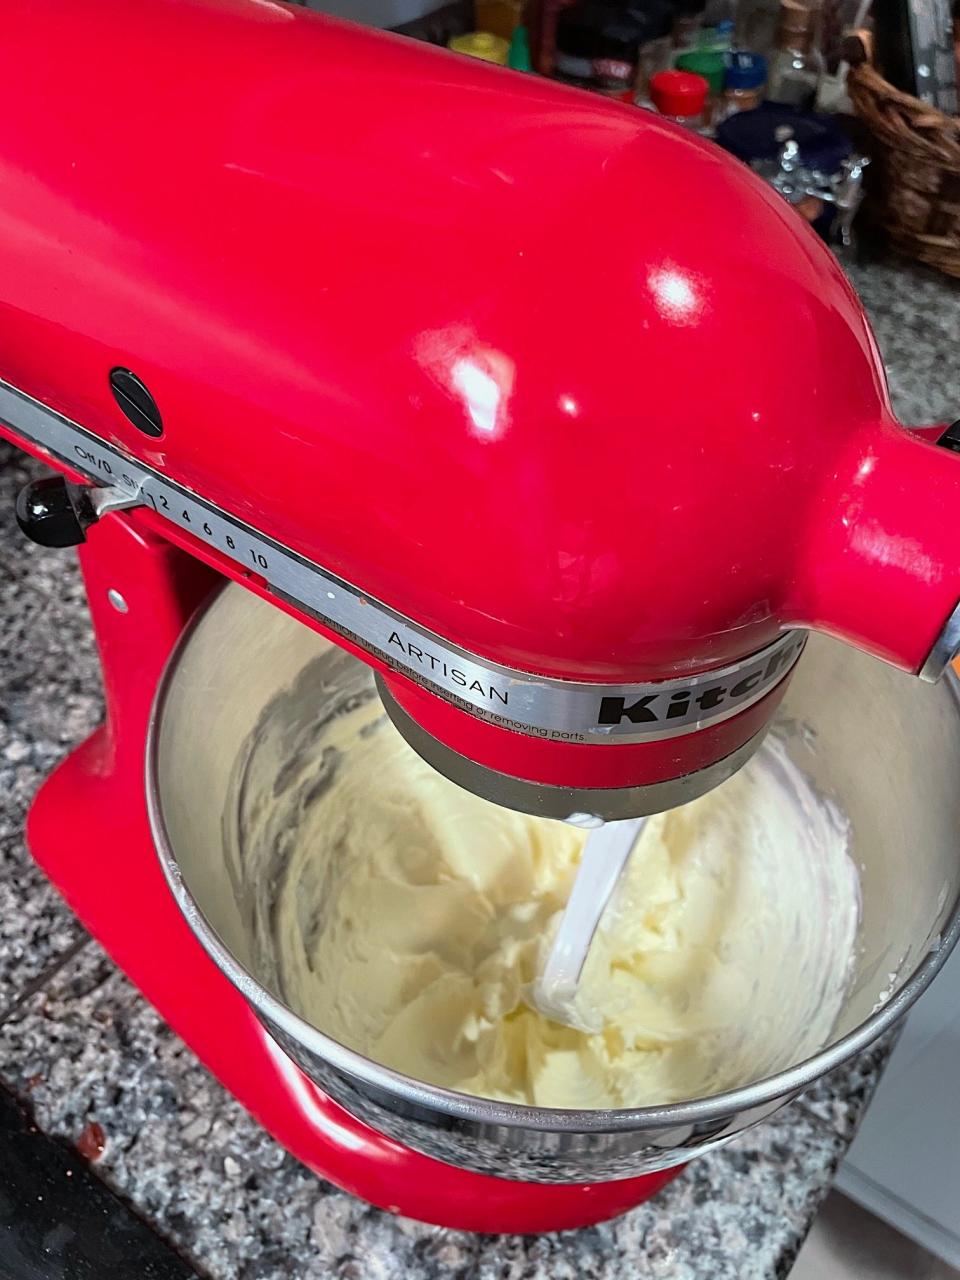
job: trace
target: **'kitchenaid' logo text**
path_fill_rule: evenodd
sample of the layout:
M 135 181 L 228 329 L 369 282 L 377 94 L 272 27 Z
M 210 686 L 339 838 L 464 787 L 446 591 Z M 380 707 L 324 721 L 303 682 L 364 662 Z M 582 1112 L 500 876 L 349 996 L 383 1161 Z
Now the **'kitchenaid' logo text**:
M 437 677 L 441 675 L 454 685 L 473 693 L 477 693 L 491 704 L 509 705 L 509 691 L 499 689 L 493 684 L 481 682 L 441 658 L 420 647 L 404 641 L 396 630 L 389 637 L 389 645 L 399 649 L 407 658 L 413 660 L 424 670 L 428 670 Z
M 682 719 L 692 721 L 711 718 L 710 713 L 719 713 L 777 683 L 785 675 L 803 647 L 805 635 L 797 635 L 793 641 L 751 667 L 741 670 L 736 679 L 727 683 L 721 682 L 677 690 L 669 694 L 657 692 L 631 699 L 608 696 L 601 698 L 597 725 L 617 726 L 625 721 L 635 724 L 658 723 Z
M 597 733 L 601 728 L 627 735 L 639 732 L 631 726 L 661 725 L 679 730 L 696 723 L 712 720 L 758 700 L 783 679 L 804 646 L 805 634 L 797 633 L 751 662 L 744 662 L 734 673 L 700 676 L 685 686 L 672 680 L 648 693 L 622 696 L 603 695 L 600 689 L 593 697 L 584 685 L 574 685 L 566 692 L 560 684 L 535 688 L 529 696 L 538 695 L 540 702 L 526 705 L 527 715 L 520 714 L 525 724 L 515 726 L 503 717 L 501 708 L 510 708 L 510 689 L 493 682 L 482 668 L 465 669 L 449 658 L 404 638 L 397 630 L 391 630 L 386 650 L 399 651 L 410 674 L 420 673 L 425 683 L 444 687 L 487 714 L 500 723 L 526 731 L 543 729 L 550 737 L 562 731 L 578 738 L 584 731 Z

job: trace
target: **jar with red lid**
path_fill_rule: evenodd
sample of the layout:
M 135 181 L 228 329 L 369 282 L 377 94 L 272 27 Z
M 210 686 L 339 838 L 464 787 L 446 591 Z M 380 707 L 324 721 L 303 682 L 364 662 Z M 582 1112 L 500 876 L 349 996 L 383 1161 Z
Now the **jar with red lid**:
M 696 131 L 702 127 L 705 107 L 709 86 L 705 78 L 695 73 L 678 70 L 661 71 L 650 79 L 650 98 L 658 113 L 673 122 Z

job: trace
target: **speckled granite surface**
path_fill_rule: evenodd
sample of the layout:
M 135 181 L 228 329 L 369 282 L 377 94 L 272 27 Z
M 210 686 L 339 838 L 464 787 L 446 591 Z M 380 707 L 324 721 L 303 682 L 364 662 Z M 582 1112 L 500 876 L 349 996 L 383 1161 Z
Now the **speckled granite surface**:
M 76 1141 L 87 1123 L 97 1120 L 108 1136 L 99 1171 L 212 1280 L 313 1280 L 322 1276 L 423 1280 L 442 1275 L 483 1280 L 606 1279 L 632 1273 L 660 1280 L 769 1280 L 786 1275 L 882 1069 L 886 1047 L 874 1049 L 738 1142 L 697 1162 L 653 1202 L 609 1225 L 574 1233 L 536 1237 L 476 1237 L 423 1226 L 378 1212 L 320 1182 L 281 1150 L 221 1089 L 83 932 L 25 855 L 20 829 L 29 800 L 41 777 L 98 722 L 101 704 L 97 664 L 72 555 L 27 548 L 14 529 L 11 500 L 27 474 L 17 454 L 0 445 L 0 1075 L 31 1101 L 41 1126 Z M 873 317 L 898 410 L 908 423 L 960 417 L 960 371 L 953 351 L 960 313 L 959 286 L 899 264 L 880 264 L 851 271 Z
M 479 1238 L 395 1219 L 325 1186 L 280 1150 L 211 1079 L 92 943 L 0 1027 L 0 1068 L 18 1088 L 27 1090 L 42 1126 L 75 1138 L 93 1117 L 109 1135 L 100 1168 L 170 1238 L 182 1244 L 211 1276 L 279 1280 L 283 1277 L 426 1277 L 435 1275 L 612 1277 L 642 1264 L 650 1277 L 755 1280 L 785 1272 L 846 1145 L 841 1137 L 798 1105 L 731 1147 L 697 1163 L 651 1205 L 594 1230 L 536 1238 Z
M 960 415 L 960 365 L 957 342 L 960 320 L 960 284 L 936 273 L 892 259 L 888 261 L 849 268 L 849 274 L 871 318 L 887 368 L 889 386 L 896 411 L 902 421 L 912 426 L 955 421 Z
M 13 499 L 28 475 L 20 454 L 0 444 L 0 626 L 0 1016 L 20 999 L 47 968 L 84 935 L 74 918 L 23 851 L 23 824 L 28 804 L 41 780 L 70 748 L 88 734 L 101 717 L 99 669 L 73 552 L 46 552 L 25 544 L 14 519 Z

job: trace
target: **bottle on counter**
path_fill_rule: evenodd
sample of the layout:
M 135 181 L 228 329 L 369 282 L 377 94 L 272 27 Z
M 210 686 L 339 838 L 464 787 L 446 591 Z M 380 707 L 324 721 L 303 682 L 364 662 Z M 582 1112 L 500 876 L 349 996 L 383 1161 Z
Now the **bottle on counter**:
M 702 25 L 704 11 L 706 6 L 706 0 L 674 0 L 673 48 L 683 50 L 695 47 L 698 33 Z
M 706 0 L 703 18 L 703 28 L 729 27 L 733 29 L 739 5 L 738 0 Z
M 750 50 L 772 57 L 775 51 L 780 9 L 778 0 L 740 0 L 737 10 L 735 29 L 735 46 L 741 49 Z
M 566 82 L 584 87 L 591 86 L 593 75 L 593 63 L 596 46 L 596 26 L 592 5 L 577 3 L 559 10 L 556 15 L 555 38 L 552 70 L 554 75 Z
M 862 27 L 871 6 L 870 0 L 822 0 L 820 12 L 819 45 L 826 69 L 819 82 L 816 106 L 818 112 L 856 115 L 848 91 L 849 62 L 843 56 L 848 38 L 855 37 Z M 875 47 L 874 56 L 880 64 L 879 49 Z M 881 25 L 876 25 L 876 37 L 880 38 Z M 960 40 L 960 27 L 956 36 Z
M 630 7 L 631 13 L 640 20 L 641 27 L 636 86 L 639 95 L 648 95 L 650 81 L 656 73 L 671 68 L 673 55 L 673 39 L 674 9 L 668 0 L 632 0 Z
M 727 53 L 733 49 L 734 41 L 734 25 L 732 20 L 725 19 L 713 25 L 701 27 L 696 37 L 695 48 L 706 51 Z
M 639 52 L 643 36 L 643 23 L 626 8 L 615 5 L 606 5 L 599 23 L 593 65 L 593 87 L 606 95 L 621 97 L 631 95 L 638 77 Z
M 523 0 L 474 0 L 474 17 L 476 30 L 491 33 L 509 41 L 517 27 L 522 24 L 524 4 Z
M 679 70 L 662 71 L 654 76 L 650 83 L 650 97 L 655 108 L 663 117 L 696 132 L 701 132 L 704 122 L 704 114 L 709 86 L 702 76 Z
M 817 11 L 795 0 L 781 0 L 776 49 L 769 71 L 768 98 L 772 101 L 802 109 L 812 109 L 816 98 L 819 81 L 824 69 L 823 61 L 816 43 Z
M 746 51 L 737 51 L 731 54 L 730 64 L 725 70 L 722 112 L 725 117 L 736 112 L 756 109 L 763 99 L 767 76 L 767 62 L 762 55 Z
M 555 74 L 566 81 L 616 97 L 632 97 L 638 76 L 640 49 L 647 33 L 647 18 L 641 13 L 634 12 L 627 4 L 613 0 L 581 0 L 576 4 L 560 11 L 557 18 L 554 63 Z
M 574 0 L 540 0 L 530 5 L 528 11 L 528 23 L 531 52 L 534 69 L 542 75 L 551 76 L 555 70 L 556 30 L 559 14 L 574 3 Z
M 531 73 L 533 69 L 532 63 L 528 30 L 525 26 L 521 25 L 514 30 L 509 47 L 507 65 L 512 69 Z

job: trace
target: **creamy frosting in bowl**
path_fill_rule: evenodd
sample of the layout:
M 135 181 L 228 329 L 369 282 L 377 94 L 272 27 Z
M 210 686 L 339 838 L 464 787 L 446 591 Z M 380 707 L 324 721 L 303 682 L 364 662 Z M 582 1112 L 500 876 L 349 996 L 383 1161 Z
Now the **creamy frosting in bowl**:
M 857 935 L 859 895 L 846 818 L 831 800 L 818 793 L 772 735 L 749 765 L 718 790 L 648 822 L 590 952 L 579 997 L 601 1017 L 602 1029 L 592 1034 L 559 1025 L 529 1008 L 524 994 L 543 959 L 573 881 L 586 833 L 560 822 L 515 813 L 479 799 L 437 774 L 401 739 L 373 695 L 356 698 L 292 747 L 266 720 L 234 771 L 225 830 L 239 897 L 248 903 L 258 967 L 287 1005 L 333 1039 L 405 1075 L 462 1092 L 522 1104 L 580 1109 L 641 1107 L 699 1098 L 767 1076 L 812 1054 L 828 1040 L 847 989 Z

